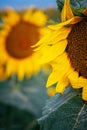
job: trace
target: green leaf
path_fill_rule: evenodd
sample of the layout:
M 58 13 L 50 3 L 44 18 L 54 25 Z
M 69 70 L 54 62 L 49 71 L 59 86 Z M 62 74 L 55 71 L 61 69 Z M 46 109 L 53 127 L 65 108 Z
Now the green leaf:
M 7 104 L 8 104 L 18 107 L 18 108 L 26 110 L 32 112 L 36 117 L 40 117 L 42 112 L 42 108 L 45 104 L 46 99 L 48 99 L 48 94 L 47 96 L 45 85 L 47 77 L 47 75 L 46 75 L 41 72 L 37 75 L 33 76 L 29 79 L 30 78 L 25 78 L 24 80 L 19 82 L 20 81 L 17 81 L 15 76 L 14 75 L 11 79 L 1 82 L 0 83 L 0 102 Z
M 1 103 L 0 104 L 0 130 L 39 130 L 39 126 L 36 120 L 34 115 L 27 111 L 18 109 L 18 108 L 10 106 L 11 105 L 5 105 Z
M 87 7 L 87 0 L 70 0 L 71 5 L 73 13 L 75 14 L 73 15 L 80 15 L 78 16 L 82 15 L 82 13 L 85 7 L 86 9 Z M 64 3 L 64 0 L 57 0 L 57 5 L 59 10 L 61 11 L 63 7 Z
M 75 90 L 71 88 L 67 88 L 67 89 L 63 95 L 57 94 L 49 100 L 47 101 L 46 105 L 43 110 L 43 116 L 38 120 L 40 124 L 41 128 L 41 130 L 86 130 L 87 128 L 87 103 L 83 101 L 81 96 L 81 91 L 79 90 Z
M 62 0 L 58 0 L 56 1 L 57 3 L 58 9 L 61 11 L 63 7 L 64 3 L 64 1 Z
M 71 5 L 76 8 L 86 8 L 87 6 L 87 0 L 70 0 Z M 64 4 L 64 0 L 56 0 L 58 7 L 58 8 L 61 12 L 61 10 Z

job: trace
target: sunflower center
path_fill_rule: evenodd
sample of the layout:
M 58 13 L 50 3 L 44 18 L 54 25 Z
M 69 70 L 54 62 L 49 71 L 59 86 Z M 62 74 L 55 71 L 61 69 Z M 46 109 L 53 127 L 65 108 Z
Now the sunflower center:
M 71 64 L 74 69 L 75 67 L 75 69 L 79 74 L 79 75 L 84 77 L 87 78 L 87 21 L 85 20 L 83 21 L 82 21 L 76 24 L 72 27 L 72 30 L 68 36 L 68 44 L 66 50 L 70 59 Z
M 38 31 L 38 27 L 30 23 L 22 21 L 21 21 L 13 27 L 12 28 L 6 39 L 6 50 L 9 55 L 13 57 L 18 59 L 22 59 L 32 55 L 33 53 L 33 49 L 30 47 L 33 45 L 38 41 L 39 41 L 40 37 L 40 35 Z

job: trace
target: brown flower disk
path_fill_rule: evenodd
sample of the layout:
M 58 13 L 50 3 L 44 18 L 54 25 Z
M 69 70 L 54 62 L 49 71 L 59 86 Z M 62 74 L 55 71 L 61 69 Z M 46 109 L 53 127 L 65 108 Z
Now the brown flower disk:
M 21 21 L 14 26 L 12 28 L 6 39 L 6 50 L 9 55 L 13 57 L 18 59 L 22 59 L 27 57 L 31 55 L 32 55 L 33 51 L 34 50 L 30 47 L 33 45 L 40 39 L 40 35 L 38 31 L 38 27 L 30 23 L 22 21 Z
M 84 19 L 84 20 L 74 25 L 73 26 L 71 31 L 68 36 L 67 41 L 68 39 L 68 44 L 66 50 L 68 54 L 68 56 L 70 59 L 71 64 L 74 69 L 79 73 L 79 75 L 84 77 L 87 78 L 87 20 Z

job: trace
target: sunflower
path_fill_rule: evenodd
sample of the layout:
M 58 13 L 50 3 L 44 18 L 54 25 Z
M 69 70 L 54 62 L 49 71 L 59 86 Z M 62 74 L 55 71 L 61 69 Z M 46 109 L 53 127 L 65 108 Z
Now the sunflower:
M 65 0 L 63 8 L 61 12 L 61 23 L 55 24 L 57 25 L 52 25 L 48 26 L 49 30 L 48 34 L 43 38 L 35 45 L 36 49 L 36 53 L 39 53 L 40 57 L 40 61 L 39 59 L 40 64 L 47 63 L 49 63 L 52 67 L 52 71 L 48 79 L 47 84 L 46 86 L 49 87 L 53 84 L 57 83 L 56 84 L 56 92 L 61 93 L 63 93 L 66 87 L 70 84 L 71 84 L 73 88 L 78 89 L 78 88 L 82 88 L 82 98 L 87 101 L 87 9 L 86 9 L 83 11 L 81 16 L 76 16 L 74 15 L 70 5 L 70 0 Z
M 0 30 L 0 62 L 6 64 L 6 74 L 7 76 L 11 76 L 14 72 L 15 73 L 19 76 L 18 77 L 20 80 L 23 79 L 24 75 L 31 76 L 31 75 L 36 73 L 40 69 L 40 65 L 37 65 L 37 59 L 38 61 L 37 55 L 35 55 L 32 47 L 35 43 L 39 41 L 41 37 L 45 34 L 45 26 L 47 19 L 47 17 L 42 10 L 31 8 L 30 9 L 25 12 L 26 13 L 20 14 L 15 11 L 10 9 L 6 11 L 6 15 L 2 16 L 2 19 L 4 23 L 4 25 L 3 29 Z

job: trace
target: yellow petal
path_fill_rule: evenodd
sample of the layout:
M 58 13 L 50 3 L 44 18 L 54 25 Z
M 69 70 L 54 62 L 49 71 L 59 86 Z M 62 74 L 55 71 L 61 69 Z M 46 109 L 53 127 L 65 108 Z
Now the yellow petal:
M 35 49 L 36 51 L 39 50 L 39 45 L 41 49 L 44 45 L 44 44 L 47 45 L 55 44 L 55 40 L 57 42 L 61 40 L 66 39 L 72 28 L 66 25 L 70 25 L 71 23 L 71 25 L 76 23 L 82 20 L 82 18 L 80 17 L 75 17 L 65 22 L 59 24 L 53 25 L 48 26 L 48 27 L 47 31 L 46 36 L 45 36 L 38 42 L 36 42 L 38 43 L 31 47 L 38 47 Z
M 68 77 L 72 86 L 72 87 L 78 89 L 76 88 L 81 88 L 85 86 L 87 86 L 87 79 L 83 78 L 84 77 L 80 77 L 79 78 L 78 73 L 79 72 L 73 71 Z
M 24 78 L 24 72 L 25 74 L 24 67 L 24 66 L 19 65 L 19 67 L 17 69 L 18 79 L 21 80 Z
M 6 76 L 9 77 L 13 72 L 14 74 L 14 69 L 16 69 L 11 66 L 14 66 L 14 62 L 13 64 L 12 60 L 11 60 L 7 62 L 6 69 Z
M 3 16 L 2 18 L 4 22 L 13 26 L 14 25 L 20 20 L 20 19 L 19 15 L 13 10 L 9 9 L 7 11 L 7 16 Z
M 26 21 L 33 23 L 31 22 L 35 22 L 32 20 L 33 13 L 35 12 L 35 9 L 33 8 L 29 8 L 25 13 L 22 18 L 25 22 Z
M 59 82 L 64 78 L 62 77 L 66 77 L 68 74 L 68 72 L 69 74 L 71 70 L 69 61 L 68 61 L 66 53 L 63 54 L 53 61 L 51 62 L 53 63 L 49 63 L 52 65 L 53 69 L 53 70 L 49 77 L 48 76 L 47 87 L 48 87 L 57 82 Z
M 67 20 L 72 18 L 74 16 L 70 5 L 70 0 L 65 0 L 63 10 L 62 8 L 61 18 L 62 22 L 67 21 Z
M 87 101 L 87 84 L 84 88 L 83 86 L 82 95 L 83 100 Z
M 60 41 L 60 42 L 53 45 L 52 46 L 48 45 L 45 47 L 46 46 L 42 47 L 42 50 L 40 50 L 44 53 L 41 53 L 39 60 L 39 63 L 44 64 L 42 63 L 47 63 L 51 61 L 56 58 L 56 57 L 60 55 L 64 52 L 67 45 L 67 40 L 62 40 L 64 41 Z M 55 42 L 56 42 L 56 41 L 55 40 Z M 41 59 L 40 60 L 40 58 L 41 58 Z
M 3 26 L 5 27 L 1 30 L 0 35 L 4 37 L 8 37 L 7 36 L 11 30 L 11 28 L 8 24 Z
M 38 26 L 44 26 L 45 25 L 47 20 L 47 16 L 44 12 L 43 10 L 39 10 L 32 8 L 30 8 L 25 14 L 23 17 L 24 20 L 35 24 Z
M 53 84 L 57 82 L 58 82 L 58 73 L 54 71 L 55 72 L 52 72 L 48 78 L 47 82 L 46 87 L 49 87 Z
M 65 29 L 69 28 L 71 24 L 72 25 L 75 24 L 81 21 L 83 18 L 78 16 L 76 16 L 64 22 L 59 23 L 54 25 L 49 25 L 48 28 L 52 30 L 58 31 L 60 29 L 64 27 L 67 27 Z
M 63 93 L 66 87 L 68 86 L 69 82 L 68 78 L 66 77 L 65 77 L 59 82 L 58 83 L 56 87 L 56 92 L 61 93 Z

